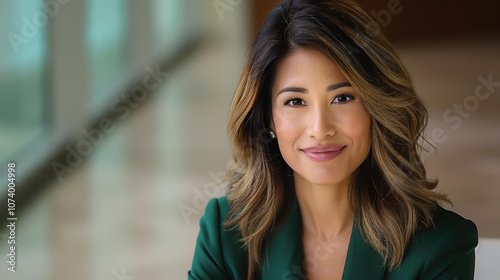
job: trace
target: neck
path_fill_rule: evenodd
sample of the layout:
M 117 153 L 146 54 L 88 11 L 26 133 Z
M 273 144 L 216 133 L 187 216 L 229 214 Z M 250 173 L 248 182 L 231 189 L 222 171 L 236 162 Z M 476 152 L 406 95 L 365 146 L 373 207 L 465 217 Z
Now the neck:
M 350 232 L 354 219 L 354 212 L 350 205 L 348 196 L 349 186 L 349 182 L 343 182 L 336 185 L 326 186 L 312 184 L 299 175 L 295 173 L 295 188 L 298 201 L 301 210 L 303 230 L 305 233 L 312 234 L 323 240 L 332 240 L 345 233 Z

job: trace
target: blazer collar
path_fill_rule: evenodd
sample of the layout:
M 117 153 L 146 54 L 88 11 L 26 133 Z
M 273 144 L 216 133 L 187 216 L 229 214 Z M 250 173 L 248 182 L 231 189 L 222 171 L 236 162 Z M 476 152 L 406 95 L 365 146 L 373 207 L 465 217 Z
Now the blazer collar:
M 262 267 L 262 280 L 304 279 L 302 261 L 301 213 L 296 196 L 294 196 L 294 202 L 289 216 L 285 224 L 278 233 L 272 236 L 268 241 L 264 251 Z M 353 226 L 342 278 L 343 280 L 352 279 L 366 279 L 379 280 L 383 279 L 385 271 L 382 260 L 379 254 L 370 247 L 364 240 L 357 224 L 357 215 L 356 215 Z

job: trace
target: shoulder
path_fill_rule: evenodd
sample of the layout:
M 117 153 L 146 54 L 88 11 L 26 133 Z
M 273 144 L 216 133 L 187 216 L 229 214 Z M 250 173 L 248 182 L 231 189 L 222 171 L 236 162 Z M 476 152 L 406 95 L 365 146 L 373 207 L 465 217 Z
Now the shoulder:
M 470 220 L 464 218 L 456 213 L 438 206 L 435 212 L 433 220 L 434 224 L 431 228 L 418 231 L 413 241 L 416 245 L 425 246 L 429 249 L 429 253 L 437 254 L 436 250 L 444 250 L 448 247 L 457 253 L 461 250 L 472 250 L 477 246 L 478 240 L 478 234 L 476 225 Z
M 226 239 L 233 239 L 236 241 L 238 233 L 237 229 L 227 229 L 224 225 L 227 217 L 230 211 L 230 208 L 227 196 L 223 196 L 218 198 L 213 198 L 209 200 L 206 206 L 204 214 L 200 220 L 200 234 L 205 233 L 215 235 L 223 241 Z M 202 231 L 206 230 L 207 232 Z
M 478 243 L 478 234 L 476 225 L 471 221 L 466 219 L 454 212 L 450 211 L 438 206 L 434 214 L 433 220 L 434 224 L 431 228 L 419 230 L 410 241 L 406 249 L 404 258 L 400 268 L 394 272 L 397 276 L 401 272 L 410 273 L 413 275 L 419 275 L 419 279 L 454 279 L 459 276 L 459 279 L 473 279 L 475 260 L 475 248 Z
M 430 246 L 434 246 L 442 243 L 444 245 L 457 243 L 453 241 L 469 244 L 467 245 L 477 245 L 477 227 L 472 221 L 464 218 L 453 211 L 447 210 L 440 206 L 437 206 L 433 218 L 433 226 L 429 228 L 417 231 L 412 241 L 420 246 L 426 245 Z
M 207 203 L 204 214 L 200 220 L 200 229 L 196 243 L 195 252 L 191 269 L 188 273 L 188 279 L 241 279 L 242 275 L 246 275 L 247 256 L 245 251 L 241 248 L 243 243 L 240 241 L 241 235 L 236 229 L 227 229 L 223 226 L 230 209 L 227 197 L 224 196 L 219 198 L 213 198 Z
M 213 225 L 218 224 L 224 220 L 229 212 L 229 206 L 228 201 L 226 196 L 218 198 L 211 198 L 207 203 L 205 207 L 205 211 L 203 215 L 200 220 L 200 226 L 208 223 L 213 226 Z
M 215 215 L 221 217 L 225 219 L 230 210 L 227 196 L 223 196 L 218 198 L 213 198 L 209 200 L 206 206 L 205 212 L 205 216 L 209 217 L 209 218 Z

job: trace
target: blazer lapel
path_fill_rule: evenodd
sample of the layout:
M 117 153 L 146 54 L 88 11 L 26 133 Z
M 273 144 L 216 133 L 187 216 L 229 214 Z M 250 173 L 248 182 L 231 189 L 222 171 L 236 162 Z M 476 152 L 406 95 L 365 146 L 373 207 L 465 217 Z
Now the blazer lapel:
M 363 239 L 357 223 L 357 215 L 356 215 L 352 231 L 342 278 L 343 280 L 358 279 L 362 279 L 379 280 L 384 279 L 385 269 L 383 266 L 383 261 L 379 254 L 370 246 Z
M 270 238 L 264 251 L 262 267 L 262 280 L 272 280 L 291 279 L 295 276 L 303 280 L 301 267 L 302 257 L 301 217 L 300 210 L 296 196 L 294 196 L 294 200 L 290 214 L 285 224 L 277 234 Z

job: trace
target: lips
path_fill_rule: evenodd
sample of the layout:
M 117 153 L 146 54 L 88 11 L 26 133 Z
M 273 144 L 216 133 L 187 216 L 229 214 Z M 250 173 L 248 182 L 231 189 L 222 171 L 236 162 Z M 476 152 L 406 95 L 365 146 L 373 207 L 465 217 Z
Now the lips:
M 314 161 L 327 161 L 336 157 L 341 153 L 346 146 L 342 145 L 329 145 L 327 146 L 315 146 L 302 149 L 301 150 L 308 158 Z

